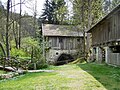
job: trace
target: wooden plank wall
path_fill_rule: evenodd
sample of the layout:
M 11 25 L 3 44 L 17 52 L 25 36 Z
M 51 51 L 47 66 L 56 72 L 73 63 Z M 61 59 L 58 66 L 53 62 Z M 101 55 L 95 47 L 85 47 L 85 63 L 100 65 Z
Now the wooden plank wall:
M 110 41 L 114 41 L 118 39 L 120 39 L 120 12 L 117 12 L 115 13 L 104 20 L 95 27 L 92 31 L 92 44 L 95 45 L 102 44 L 106 43 Z
M 117 14 L 116 21 L 117 19 L 116 24 L 117 22 L 117 29 L 116 27 L 117 31 L 116 34 L 117 32 L 117 39 L 120 39 L 120 10 Z
M 71 50 L 81 48 L 82 50 L 83 46 L 83 38 L 81 37 L 82 38 L 78 37 L 48 37 L 49 39 L 48 40 L 49 46 L 53 48 L 54 50 L 54 48 L 58 49 Z

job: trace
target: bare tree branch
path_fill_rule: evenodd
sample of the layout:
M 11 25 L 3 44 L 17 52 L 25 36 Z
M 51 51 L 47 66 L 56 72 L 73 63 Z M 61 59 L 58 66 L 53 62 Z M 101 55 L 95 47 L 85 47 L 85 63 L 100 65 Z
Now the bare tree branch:
M 14 7 L 21 4 L 26 4 L 24 3 L 18 3 L 16 4 L 11 6 L 10 8 Z

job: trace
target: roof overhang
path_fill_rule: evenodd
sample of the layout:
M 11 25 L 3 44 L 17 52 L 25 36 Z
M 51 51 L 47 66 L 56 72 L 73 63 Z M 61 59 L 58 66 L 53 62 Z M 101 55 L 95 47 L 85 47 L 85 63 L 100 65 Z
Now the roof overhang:
M 57 36 L 70 37 L 83 37 L 83 35 L 82 30 L 81 32 L 77 26 L 64 25 L 60 25 L 48 24 L 43 24 L 42 27 L 42 35 L 45 36 Z
M 99 24 L 109 17 L 110 16 L 115 12 L 119 10 L 120 10 L 120 4 L 117 6 L 108 14 L 99 21 L 97 21 L 99 22 L 94 25 L 93 26 L 90 30 L 87 31 L 87 33 L 91 33 L 94 28 Z

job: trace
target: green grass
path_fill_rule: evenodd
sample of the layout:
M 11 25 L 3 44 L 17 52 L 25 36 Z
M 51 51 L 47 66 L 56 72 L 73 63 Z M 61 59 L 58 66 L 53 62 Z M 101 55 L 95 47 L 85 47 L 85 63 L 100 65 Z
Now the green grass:
M 1 70 L 0 69 L 0 74 L 2 74 L 7 73 L 5 71 Z
M 48 68 L 56 71 L 52 72 L 48 72 L 50 73 L 45 72 L 37 73 L 28 73 L 19 77 L 7 80 L 0 81 L 0 90 L 120 90 L 120 69 L 118 68 L 113 67 L 104 65 L 101 65 L 89 63 L 87 64 L 74 64 L 59 66 L 53 66 Z
M 102 65 L 92 63 L 90 64 L 78 64 L 79 67 L 91 75 L 99 82 L 108 90 L 120 90 L 120 68 L 116 67 L 114 67 L 106 65 L 100 64 Z

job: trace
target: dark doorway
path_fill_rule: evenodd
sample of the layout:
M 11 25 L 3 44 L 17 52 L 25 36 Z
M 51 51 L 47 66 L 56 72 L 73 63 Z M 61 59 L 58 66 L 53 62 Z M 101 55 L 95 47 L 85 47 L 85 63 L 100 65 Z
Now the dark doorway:
M 66 54 L 64 53 L 60 55 L 57 60 L 55 65 L 61 65 L 66 64 L 74 60 L 74 59 L 70 54 Z
M 59 39 L 60 49 L 64 50 L 62 49 L 64 49 L 64 45 L 63 38 L 61 36 Z

